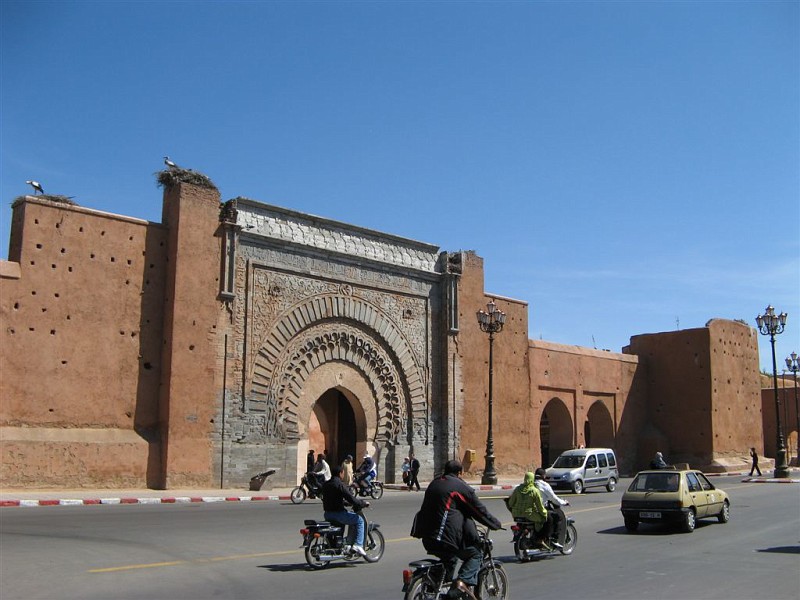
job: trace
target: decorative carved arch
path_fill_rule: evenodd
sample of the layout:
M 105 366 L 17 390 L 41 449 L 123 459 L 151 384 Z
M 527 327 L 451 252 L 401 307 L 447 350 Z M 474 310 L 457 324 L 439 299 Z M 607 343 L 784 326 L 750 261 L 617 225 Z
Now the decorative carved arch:
M 333 361 L 341 361 L 358 370 L 369 384 L 377 411 L 376 442 L 393 443 L 409 426 L 415 429 L 424 427 L 426 416 L 426 384 L 407 341 L 387 316 L 376 307 L 359 298 L 329 295 L 314 297 L 294 307 L 282 316 L 264 337 L 253 362 L 249 396 L 265 399 L 275 422 L 266 426 L 277 438 L 298 439 L 300 432 L 298 409 L 305 381 L 316 368 Z

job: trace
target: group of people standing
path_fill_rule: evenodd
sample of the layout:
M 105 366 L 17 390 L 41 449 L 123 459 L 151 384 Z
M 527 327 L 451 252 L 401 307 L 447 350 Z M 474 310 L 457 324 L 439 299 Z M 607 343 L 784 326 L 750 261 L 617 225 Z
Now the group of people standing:
M 349 486 L 355 482 L 367 485 L 377 476 L 377 467 L 375 462 L 369 454 L 365 453 L 362 463 L 354 471 L 353 456 L 348 454 L 339 467 L 340 478 L 345 485 Z M 316 454 L 315 460 L 315 450 L 309 449 L 307 456 L 307 473 L 313 476 L 315 485 L 319 487 L 332 478 L 332 469 L 327 461 L 328 452 Z

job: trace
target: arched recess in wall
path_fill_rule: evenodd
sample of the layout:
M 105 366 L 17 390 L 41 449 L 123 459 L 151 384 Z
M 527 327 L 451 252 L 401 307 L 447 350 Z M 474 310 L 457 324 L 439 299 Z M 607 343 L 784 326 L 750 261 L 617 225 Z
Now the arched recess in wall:
M 284 313 L 258 344 L 258 350 L 254 359 L 246 397 L 269 407 L 267 427 L 275 432 L 275 436 L 289 441 L 303 438 L 305 424 L 298 417 L 301 412 L 309 410 L 316 398 L 304 398 L 304 385 L 314 371 L 323 365 L 334 362 L 350 366 L 349 373 L 358 373 L 370 390 L 370 397 L 357 396 L 365 412 L 375 414 L 375 426 L 367 433 L 377 448 L 405 439 L 427 442 L 427 384 L 408 343 L 393 322 L 376 307 L 361 299 L 350 296 L 325 295 L 308 299 Z
M 540 419 L 540 431 L 542 447 L 542 464 L 549 466 L 558 456 L 563 451 L 574 447 L 573 436 L 573 421 L 567 406 L 561 399 L 554 397 L 546 404 Z
M 585 431 L 586 447 L 592 447 L 614 448 L 615 440 L 614 423 L 611 415 L 607 407 L 601 400 L 597 400 L 591 406 L 587 414 L 587 420 Z

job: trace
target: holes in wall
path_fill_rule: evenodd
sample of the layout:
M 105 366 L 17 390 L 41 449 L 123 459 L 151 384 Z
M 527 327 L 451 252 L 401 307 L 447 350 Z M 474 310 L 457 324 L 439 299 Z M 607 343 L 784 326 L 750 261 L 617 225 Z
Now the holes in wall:
M 35 261 L 31 260 L 33 261 L 30 261 L 30 265 L 33 266 L 35 266 Z
M 73 267 L 71 266 L 69 266 L 68 269 L 69 272 L 72 272 L 73 271 Z
M 19 302 L 15 302 L 13 307 L 15 311 L 19 309 Z
M 50 333 L 51 336 L 55 336 L 56 334 L 56 330 L 51 328 Z
M 146 362 L 143 364 L 143 368 L 146 370 L 151 370 L 152 368 L 152 366 L 150 362 Z
M 189 350 L 192 351 L 193 351 L 195 347 L 193 344 L 189 346 Z
M 106 233 L 103 229 L 100 234 L 101 236 L 105 236 L 105 232 Z
M 93 253 L 91 253 L 90 256 L 91 259 L 95 259 L 95 254 Z
M 36 295 L 36 291 L 34 290 L 32 290 L 31 293 L 31 295 L 35 296 Z
M 115 257 L 111 256 L 113 257 L 110 257 L 110 262 L 114 263 L 115 261 Z
M 130 259 L 128 259 L 127 262 L 128 265 L 131 265 L 132 264 L 132 260 Z
M 60 251 L 62 255 L 66 253 L 66 249 L 62 247 Z
M 78 230 L 79 232 L 83 232 L 83 228 L 81 225 Z
M 38 249 L 42 249 L 42 244 L 38 243 L 40 244 L 36 244 L 36 248 Z

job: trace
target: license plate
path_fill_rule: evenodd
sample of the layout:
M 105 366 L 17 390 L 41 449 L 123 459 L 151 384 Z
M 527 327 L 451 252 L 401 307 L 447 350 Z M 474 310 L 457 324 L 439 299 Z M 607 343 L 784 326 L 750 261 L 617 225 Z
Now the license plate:
M 641 517 L 639 518 L 652 519 L 660 519 L 661 517 L 661 512 L 640 512 L 639 516 Z

